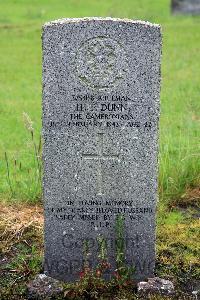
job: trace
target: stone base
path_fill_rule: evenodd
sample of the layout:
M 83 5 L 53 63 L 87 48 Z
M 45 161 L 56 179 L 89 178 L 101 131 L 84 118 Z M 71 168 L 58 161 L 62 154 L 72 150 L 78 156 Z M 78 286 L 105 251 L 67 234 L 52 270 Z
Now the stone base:
M 40 274 L 36 276 L 34 280 L 30 282 L 27 286 L 28 291 L 27 292 L 27 299 L 30 300 L 40 300 L 55 299 L 56 296 L 60 296 L 62 293 L 63 289 L 61 283 L 59 281 L 47 276 L 44 274 Z
M 146 282 L 139 282 L 138 285 L 137 283 L 138 293 L 142 295 L 148 294 L 159 293 L 157 294 L 167 295 L 169 296 L 174 294 L 174 286 L 172 282 L 168 280 L 163 279 L 158 277 L 153 277 L 155 278 L 148 278 L 148 281 Z

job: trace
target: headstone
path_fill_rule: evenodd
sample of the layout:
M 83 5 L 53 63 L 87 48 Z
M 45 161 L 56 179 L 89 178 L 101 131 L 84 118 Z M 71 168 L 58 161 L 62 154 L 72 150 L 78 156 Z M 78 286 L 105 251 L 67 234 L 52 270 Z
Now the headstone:
M 66 281 L 72 281 L 78 278 L 86 259 L 91 269 L 98 265 L 102 241 L 106 246 L 106 256 L 112 268 L 106 275 L 108 279 L 116 267 L 116 256 L 119 250 L 119 240 L 122 235 L 126 266 L 135 267 L 134 277 L 138 280 L 153 276 L 155 261 L 155 221 L 157 190 L 158 121 L 159 117 L 160 71 L 161 39 L 160 26 L 146 22 L 106 18 L 84 18 L 82 19 L 64 19 L 46 23 L 43 28 L 43 127 L 44 147 L 43 152 L 44 168 L 43 191 L 45 203 L 45 273 L 52 277 Z
M 194 15 L 196 14 L 200 14 L 200 0 L 172 0 L 172 12 L 176 14 L 182 13 L 183 14 L 190 14 Z

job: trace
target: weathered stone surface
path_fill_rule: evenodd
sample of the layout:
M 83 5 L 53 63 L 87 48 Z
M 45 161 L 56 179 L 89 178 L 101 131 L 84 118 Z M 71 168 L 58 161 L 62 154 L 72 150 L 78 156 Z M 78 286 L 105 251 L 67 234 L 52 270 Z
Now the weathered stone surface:
M 139 282 L 138 285 L 138 292 L 141 294 L 157 293 L 166 295 L 170 295 L 174 294 L 174 286 L 172 282 L 168 280 L 163 279 L 158 277 L 153 277 L 155 278 L 150 278 L 149 277 L 148 282 Z
M 157 169 L 160 69 L 161 38 L 160 27 L 146 22 L 116 19 L 86 18 L 84 19 L 64 19 L 45 24 L 43 28 L 43 127 L 44 147 L 43 151 L 44 169 L 45 231 L 45 271 L 49 276 L 68 281 L 77 279 L 79 273 L 82 269 L 84 260 L 84 245 L 87 240 L 89 251 L 87 256 L 91 267 L 95 266 L 98 261 L 99 238 L 104 238 L 107 243 L 107 254 L 113 270 L 116 268 L 116 218 L 120 215 L 124 216 L 125 257 L 128 266 L 135 266 L 135 278 L 142 279 L 153 276 L 155 257 L 155 216 L 157 192 Z
M 196 14 L 200 14 L 200 0 L 172 0 L 172 12 L 175 13 L 191 14 L 195 15 Z
M 60 282 L 54 279 L 49 277 L 44 274 L 38 274 L 33 281 L 28 284 L 27 289 L 27 298 L 30 300 L 40 300 L 55 299 L 55 297 L 60 296 L 63 290 L 63 289 Z

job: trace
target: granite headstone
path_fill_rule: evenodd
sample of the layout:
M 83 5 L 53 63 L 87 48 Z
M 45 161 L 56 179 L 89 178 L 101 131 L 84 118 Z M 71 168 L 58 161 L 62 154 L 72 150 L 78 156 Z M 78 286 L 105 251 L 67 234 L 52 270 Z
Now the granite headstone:
M 172 0 L 171 7 L 172 5 L 172 12 L 176 14 L 192 14 L 190 15 L 200 14 L 200 0 Z
M 118 219 L 123 218 L 124 253 L 126 266 L 135 266 L 134 278 L 143 279 L 153 275 L 155 262 L 155 221 L 157 190 L 158 124 L 159 116 L 160 70 L 161 38 L 160 27 L 147 22 L 107 18 L 84 18 L 82 19 L 63 19 L 46 23 L 43 27 L 43 135 L 44 139 L 43 158 L 44 164 L 43 191 L 45 206 L 45 257 L 44 266 L 46 274 L 57 279 L 72 281 L 77 279 L 82 270 L 86 257 L 90 266 L 95 267 L 98 263 L 100 247 L 100 241 L 104 240 L 111 269 L 107 274 L 108 278 L 116 266 L 117 239 L 118 235 L 116 224 Z M 87 256 L 84 252 L 87 244 Z

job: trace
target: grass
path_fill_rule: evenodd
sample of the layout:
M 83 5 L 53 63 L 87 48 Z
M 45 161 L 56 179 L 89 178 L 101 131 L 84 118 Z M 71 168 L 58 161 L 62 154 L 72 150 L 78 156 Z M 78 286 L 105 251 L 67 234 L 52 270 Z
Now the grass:
M 0 57 L 1 61 L 0 82 L 0 126 L 1 130 L 0 151 L 0 199 L 5 200 L 12 198 L 20 200 L 36 202 L 40 195 L 40 189 L 33 193 L 35 160 L 34 150 L 30 145 L 30 136 L 25 130 L 22 117 L 23 112 L 28 113 L 33 121 L 35 139 L 39 140 L 41 128 L 41 42 L 40 37 L 42 24 L 46 21 L 63 17 L 103 16 L 124 17 L 147 20 L 161 24 L 163 32 L 162 81 L 161 104 L 160 137 L 160 170 L 159 174 L 160 182 L 160 198 L 165 202 L 170 202 L 174 199 L 179 199 L 188 188 L 198 186 L 200 165 L 198 142 L 200 126 L 200 88 L 199 84 L 200 70 L 199 52 L 200 48 L 200 17 L 180 16 L 171 16 L 170 11 L 170 0 L 159 1 L 137 0 L 112 0 L 108 1 L 102 0 L 36 0 L 32 1 L 22 0 L 8 0 L 0 2 L 0 26 L 1 48 Z M 9 163 L 11 181 L 15 188 L 15 193 L 11 194 L 7 179 L 7 170 L 4 155 L 6 150 Z M 20 161 L 23 167 L 19 172 L 15 172 L 15 160 Z M 24 181 L 28 187 L 15 183 Z M 32 175 L 27 176 L 28 170 L 32 170 Z
M 29 157 L 31 157 L 33 161 L 33 165 L 30 168 L 24 167 L 24 162 L 20 161 L 16 156 L 11 162 L 8 157 L 7 152 L 5 152 L 5 157 L 7 176 L 7 183 L 10 189 L 10 194 L 11 198 L 21 198 L 21 200 L 26 199 L 31 199 L 36 200 L 41 197 L 41 184 L 42 162 L 41 156 L 42 142 L 41 137 L 39 138 L 39 142 L 37 143 L 35 138 L 35 134 L 32 121 L 29 116 L 25 113 L 23 113 L 24 123 L 26 128 L 30 135 L 30 138 L 28 143 L 29 153 Z

